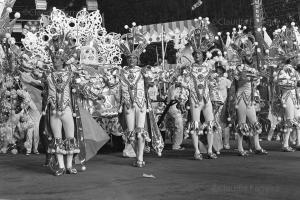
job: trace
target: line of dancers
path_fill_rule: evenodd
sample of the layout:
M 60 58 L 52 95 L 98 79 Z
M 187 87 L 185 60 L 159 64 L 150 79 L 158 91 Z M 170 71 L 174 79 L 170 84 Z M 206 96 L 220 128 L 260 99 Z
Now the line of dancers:
M 109 140 L 108 133 L 122 135 L 125 142 L 124 155 L 134 154 L 135 159 L 133 166 L 141 168 L 145 166 L 144 153 L 148 146 L 155 150 L 158 156 L 162 155 L 164 144 L 153 103 L 149 94 L 149 87 L 160 81 L 169 86 L 167 104 L 167 118 L 170 123 L 167 126 L 170 131 L 181 133 L 185 138 L 191 137 L 193 143 L 195 160 L 203 160 L 203 151 L 208 159 L 216 159 L 223 146 L 229 150 L 229 132 L 236 133 L 238 144 L 238 154 L 245 157 L 250 153 L 243 148 L 243 141 L 245 137 L 253 139 L 254 153 L 258 155 L 265 155 L 269 153 L 261 147 L 259 135 L 263 131 L 257 117 L 256 108 L 261 99 L 257 88 L 262 78 L 266 78 L 269 84 L 270 114 L 273 120 L 272 128 L 279 127 L 282 133 L 282 150 L 288 152 L 294 151 L 289 144 L 290 133 L 295 129 L 298 135 L 298 145 L 300 136 L 299 105 L 298 87 L 300 86 L 298 69 L 300 61 L 300 35 L 294 23 L 275 32 L 272 44 L 266 44 L 263 36 L 265 30 L 255 30 L 255 36 L 244 27 L 240 26 L 231 33 L 227 33 L 225 43 L 221 33 L 215 34 L 209 29 L 210 23 L 208 18 L 200 18 L 196 19 L 197 27 L 181 40 L 184 44 L 179 50 L 177 68 L 166 70 L 156 68 L 140 67 L 140 55 L 144 53 L 149 43 L 141 32 L 142 28 L 134 23 L 132 27 L 125 26 L 129 33 L 122 35 L 108 32 L 101 26 L 102 20 L 99 11 L 89 13 L 85 9 L 79 12 L 75 18 L 69 16 L 55 7 L 49 17 L 43 16 L 39 30 L 30 30 L 26 31 L 22 49 L 16 45 L 10 34 L 3 35 L 2 51 L 5 53 L 0 66 L 9 66 L 14 63 L 14 68 L 2 72 L 21 83 L 17 86 L 21 90 L 25 84 L 38 88 L 42 93 L 42 114 L 39 125 L 42 143 L 46 150 L 46 165 L 50 166 L 56 176 L 78 173 L 73 164 L 80 164 L 82 171 L 86 169 L 85 163 Z M 182 139 L 180 135 L 173 146 L 174 150 L 182 149 L 181 145 Z M 127 65 L 122 67 L 121 53 L 125 56 Z M 185 113 L 187 117 L 187 124 L 185 129 L 182 121 Z M 186 49 L 192 49 L 192 53 L 185 53 Z M 95 114 L 101 122 L 95 120 Z M 222 136 L 225 135 L 223 145 Z

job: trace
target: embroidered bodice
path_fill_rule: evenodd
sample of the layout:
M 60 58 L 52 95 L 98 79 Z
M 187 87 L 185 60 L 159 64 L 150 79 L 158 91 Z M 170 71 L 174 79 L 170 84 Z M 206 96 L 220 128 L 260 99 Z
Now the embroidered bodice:
M 50 103 L 51 109 L 54 110 L 62 112 L 63 111 L 69 106 L 71 105 L 71 96 L 70 85 L 72 78 L 72 72 L 70 71 L 54 71 L 56 72 L 52 72 L 46 76 L 46 79 L 48 87 L 48 103 Z
M 254 98 L 257 92 L 256 88 L 259 83 L 259 76 L 258 69 L 257 71 L 254 67 L 244 64 L 242 64 L 236 68 L 235 74 L 235 78 L 237 81 L 237 90 L 236 97 L 237 103 L 241 100 L 243 99 L 246 104 L 247 105 L 251 105 L 253 104 L 255 99 Z
M 142 109 L 145 105 L 146 101 L 145 90 L 145 82 L 142 70 L 140 67 L 137 66 L 132 68 L 126 67 L 120 71 L 121 89 L 122 97 L 121 95 L 122 101 L 123 104 L 124 102 L 126 106 L 133 105 L 135 102 Z
M 210 72 L 206 65 L 205 64 L 201 65 L 194 63 L 195 64 L 191 65 L 189 75 L 183 78 L 187 85 L 190 90 L 191 95 L 190 93 L 192 99 L 198 104 L 202 101 L 203 101 L 203 97 L 207 102 L 209 99 L 209 78 Z
M 290 97 L 295 105 L 298 104 L 299 98 L 299 89 L 297 88 L 297 84 L 300 79 L 299 76 L 298 72 L 294 69 L 292 65 L 286 65 L 279 69 L 279 70 L 277 74 L 275 73 L 274 81 L 275 81 L 277 85 L 281 92 L 281 99 L 283 104 L 285 104 Z

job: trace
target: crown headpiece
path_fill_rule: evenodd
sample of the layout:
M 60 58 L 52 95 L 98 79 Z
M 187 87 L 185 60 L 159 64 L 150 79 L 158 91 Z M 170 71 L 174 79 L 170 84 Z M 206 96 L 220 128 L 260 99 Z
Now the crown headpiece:
M 199 25 L 188 34 L 188 40 L 194 51 L 199 52 L 205 52 L 207 51 L 214 46 L 215 37 L 214 35 L 209 29 L 208 25 L 210 24 L 209 19 L 210 18 L 203 18 L 199 17 L 198 19 L 195 19 L 195 22 L 199 23 L 197 24 Z
M 146 39 L 142 33 L 139 31 L 143 28 L 140 26 L 136 26 L 136 24 L 134 21 L 132 24 L 132 28 L 129 28 L 128 25 L 125 25 L 125 29 L 128 29 L 129 31 L 130 32 L 121 36 L 120 47 L 120 48 L 122 52 L 125 56 L 129 57 L 133 56 L 139 58 L 140 56 L 145 50 L 148 44 Z
M 253 34 L 249 33 L 245 33 L 245 31 L 247 28 L 246 26 L 242 27 L 240 24 L 238 27 L 238 29 L 234 28 L 233 29 L 231 41 L 231 46 L 237 53 L 240 57 L 244 56 L 245 55 L 253 55 L 256 51 L 256 47 L 258 44 Z
M 91 47 L 95 49 L 95 52 L 99 65 L 111 65 L 120 64 L 122 60 L 121 57 L 121 52 L 118 46 L 120 37 L 120 34 L 111 33 L 107 33 L 106 29 L 102 26 L 102 17 L 99 10 L 89 13 L 85 8 L 77 13 L 76 17 L 67 16 L 63 11 L 54 8 L 49 17 L 44 15 L 43 15 L 40 21 L 40 26 L 38 31 L 27 30 L 25 33 L 25 37 L 22 41 L 24 48 L 32 54 L 32 57 L 41 57 L 44 62 L 51 63 L 51 58 L 55 57 L 55 55 L 59 55 L 57 48 L 54 51 L 54 44 L 59 44 L 60 46 L 60 54 L 63 53 L 65 58 L 69 56 L 68 55 L 72 57 L 71 52 L 73 52 L 74 47 L 78 49 L 85 49 L 82 47 Z
M 273 33 L 274 37 L 272 44 L 270 48 L 270 51 L 275 51 L 277 55 L 277 57 L 287 59 L 291 59 L 297 57 L 300 53 L 300 44 L 297 38 L 298 28 L 299 27 L 296 27 L 294 22 L 292 22 L 290 27 L 284 26 L 280 29 L 277 30 Z
M 76 51 L 77 51 L 75 44 L 72 40 L 72 39 L 68 34 L 62 33 L 61 34 L 53 37 L 52 38 L 49 42 L 49 44 L 46 48 L 51 58 L 53 64 L 59 60 L 65 63 L 71 59 L 72 57 L 75 58 L 77 57 Z

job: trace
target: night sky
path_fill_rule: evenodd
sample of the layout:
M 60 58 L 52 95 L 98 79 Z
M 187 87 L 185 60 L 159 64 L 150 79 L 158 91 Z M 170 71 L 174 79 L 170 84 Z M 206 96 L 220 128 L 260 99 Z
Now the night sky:
M 124 25 L 129 24 L 134 21 L 138 24 L 143 25 L 191 19 L 201 16 L 204 17 L 210 17 L 211 21 L 221 30 L 226 31 L 239 24 L 251 26 L 252 20 L 252 9 L 251 4 L 252 0 L 203 0 L 203 5 L 194 11 L 191 10 L 192 5 L 198 0 L 98 0 L 99 8 L 102 14 L 104 12 L 105 26 L 108 31 L 119 32 L 124 32 Z M 272 19 L 277 17 L 289 20 L 294 20 L 289 18 L 297 18 L 297 0 L 263 0 L 265 14 L 265 18 Z M 64 10 L 73 15 L 87 5 L 85 0 L 47 0 L 48 4 L 48 9 L 46 13 L 50 11 L 53 6 Z M 17 0 L 14 9 L 22 14 L 22 19 L 37 19 L 41 13 L 45 13 L 45 11 L 35 11 L 35 0 Z M 285 23 L 284 19 L 281 23 Z

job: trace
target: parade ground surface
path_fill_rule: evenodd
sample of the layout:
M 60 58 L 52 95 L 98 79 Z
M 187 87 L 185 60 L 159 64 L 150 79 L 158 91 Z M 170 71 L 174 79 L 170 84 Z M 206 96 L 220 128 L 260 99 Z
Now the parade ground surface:
M 88 162 L 87 171 L 74 175 L 65 175 L 61 177 L 56 177 L 50 174 L 48 169 L 43 167 L 44 155 L 34 155 L 30 156 L 20 155 L 0 155 L 0 199 L 8 199 L 12 200 L 23 199 L 33 200 L 38 199 L 50 199 L 57 200 L 62 199 L 77 200 L 114 200 L 157 200 L 161 199 L 180 200 L 197 200 L 204 199 L 213 200 L 218 199 L 227 200 L 248 200 L 252 199 L 265 200 L 299 199 L 300 192 L 299 188 L 300 174 L 300 152 L 288 153 L 280 152 L 280 145 L 275 142 L 263 142 L 263 147 L 269 151 L 269 156 L 251 156 L 247 158 L 240 157 L 233 151 L 224 152 L 219 159 L 198 161 L 192 159 L 193 153 L 192 148 L 182 151 L 165 151 L 163 157 L 159 158 L 152 154 L 148 154 L 144 157 L 147 162 L 146 167 L 141 169 L 132 167 L 133 159 L 122 158 L 120 153 L 109 153 L 98 155 Z

